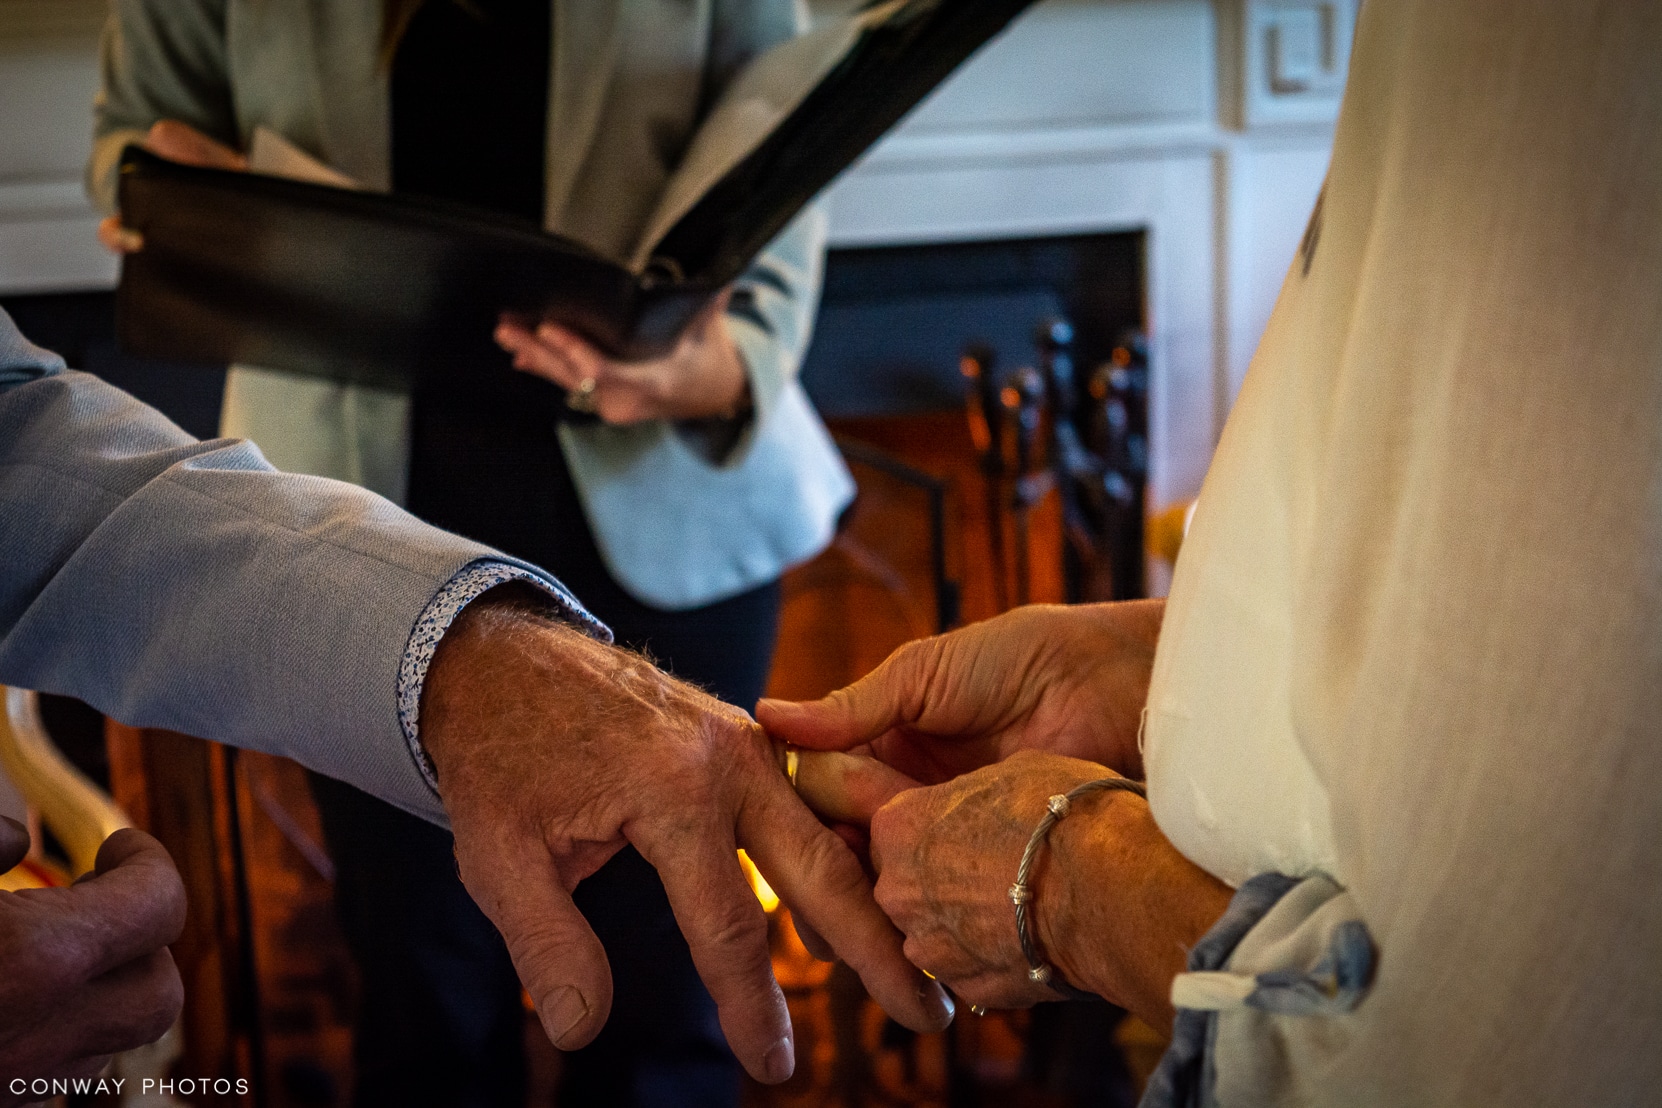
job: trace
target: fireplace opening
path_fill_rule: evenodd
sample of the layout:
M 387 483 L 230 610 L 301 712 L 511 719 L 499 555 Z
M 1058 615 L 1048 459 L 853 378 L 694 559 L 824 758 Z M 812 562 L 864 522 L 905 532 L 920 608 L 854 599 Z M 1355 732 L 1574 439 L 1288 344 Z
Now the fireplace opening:
M 1046 497 L 1059 500 L 1059 567 L 1037 564 L 1040 549 L 1027 567 L 993 566 L 994 575 L 1015 578 L 1007 587 L 994 586 L 994 607 L 1040 597 L 1047 574 L 1060 573 L 1061 600 L 1124 599 L 1144 593 L 1143 516 L 1148 452 L 1143 231 L 1032 238 L 839 249 L 829 255 L 818 325 L 802 370 L 805 389 L 835 429 L 856 438 L 875 421 L 926 420 L 956 412 L 989 426 L 996 441 L 1001 419 L 1010 422 L 1001 460 L 987 455 L 1000 449 L 973 429 L 982 476 L 1010 486 L 988 491 L 987 524 L 993 530 L 1016 530 L 1031 523 Z M 990 535 L 987 560 L 1017 562 L 1029 553 L 1027 544 Z M 974 413 L 976 385 L 965 372 L 981 374 L 986 413 Z
M 993 347 L 1007 368 L 1031 361 L 1033 328 L 1044 318 L 1061 314 L 1074 326 L 1074 358 L 1087 367 L 1108 359 L 1126 330 L 1144 326 L 1144 234 L 1135 232 L 839 249 L 829 252 L 815 338 L 802 367 L 804 385 L 826 417 L 893 415 L 960 407 L 965 396 L 957 362 L 966 343 L 980 340 Z

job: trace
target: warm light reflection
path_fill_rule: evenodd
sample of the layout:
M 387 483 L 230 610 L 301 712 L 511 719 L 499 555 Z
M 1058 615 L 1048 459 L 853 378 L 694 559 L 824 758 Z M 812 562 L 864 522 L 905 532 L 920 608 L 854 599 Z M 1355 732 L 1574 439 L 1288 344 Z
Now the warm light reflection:
M 780 905 L 780 899 L 757 869 L 744 850 L 740 849 L 737 853 L 742 868 L 753 890 L 765 913 L 772 913 Z

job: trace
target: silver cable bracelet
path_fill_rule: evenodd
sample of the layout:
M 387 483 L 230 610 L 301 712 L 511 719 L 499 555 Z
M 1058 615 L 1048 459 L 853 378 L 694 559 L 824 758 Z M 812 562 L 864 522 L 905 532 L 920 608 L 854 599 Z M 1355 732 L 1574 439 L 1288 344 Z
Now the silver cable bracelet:
M 1033 982 L 1050 988 L 1067 998 L 1091 1000 L 1097 997 L 1066 982 L 1039 954 L 1030 926 L 1030 906 L 1035 894 L 1029 880 L 1031 868 L 1052 827 L 1070 813 L 1074 801 L 1089 793 L 1122 790 L 1146 798 L 1146 789 L 1142 784 L 1125 778 L 1113 777 L 1084 783 L 1064 794 L 1054 794 L 1047 800 L 1047 811 L 1038 824 L 1028 842 L 1019 865 L 1015 883 L 1010 886 L 1008 896 L 1014 906 L 1017 931 L 1023 953 L 1029 965 L 1028 977 Z

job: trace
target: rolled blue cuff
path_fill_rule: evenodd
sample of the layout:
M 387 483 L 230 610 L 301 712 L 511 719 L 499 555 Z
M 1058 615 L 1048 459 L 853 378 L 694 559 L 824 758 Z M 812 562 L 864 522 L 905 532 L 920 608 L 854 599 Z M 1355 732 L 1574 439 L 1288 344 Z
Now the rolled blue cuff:
M 1358 918 L 1316 918 L 1323 907 L 1347 909 L 1342 888 L 1321 874 L 1301 879 L 1267 872 L 1244 882 L 1217 923 L 1190 952 L 1187 971 L 1173 981 L 1172 1001 L 1176 1011 L 1172 1041 L 1148 1083 L 1139 1108 L 1213 1108 L 1217 1104 L 1219 1015 L 1244 1009 L 1284 1016 L 1311 1018 L 1341 1016 L 1354 1010 L 1368 994 L 1377 955 L 1367 926 Z M 1235 955 L 1261 925 L 1272 933 L 1291 932 L 1306 922 L 1314 925 L 1308 943 L 1286 949 L 1293 963 L 1249 971 Z
M 438 793 L 438 780 L 434 766 L 419 738 L 419 711 L 424 682 L 440 640 L 465 607 L 489 590 L 509 582 L 522 581 L 540 590 L 551 600 L 553 612 L 596 639 L 611 642 L 611 632 L 554 579 L 513 562 L 481 558 L 466 565 L 441 588 L 418 617 L 400 663 L 397 690 L 397 711 L 401 729 L 420 773 L 428 785 Z

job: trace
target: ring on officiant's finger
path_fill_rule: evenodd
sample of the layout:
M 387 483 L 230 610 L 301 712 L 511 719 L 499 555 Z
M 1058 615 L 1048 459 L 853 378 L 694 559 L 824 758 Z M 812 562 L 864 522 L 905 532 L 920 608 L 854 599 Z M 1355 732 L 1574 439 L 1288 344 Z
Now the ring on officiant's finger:
M 574 389 L 567 392 L 566 403 L 571 410 L 585 414 L 593 414 L 597 409 L 596 393 L 598 384 L 596 377 L 584 378 Z
M 801 750 L 794 745 L 786 744 L 784 748 L 784 768 L 785 774 L 793 790 L 797 789 L 801 758 Z

